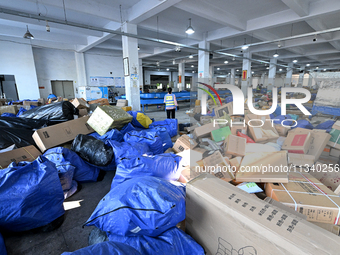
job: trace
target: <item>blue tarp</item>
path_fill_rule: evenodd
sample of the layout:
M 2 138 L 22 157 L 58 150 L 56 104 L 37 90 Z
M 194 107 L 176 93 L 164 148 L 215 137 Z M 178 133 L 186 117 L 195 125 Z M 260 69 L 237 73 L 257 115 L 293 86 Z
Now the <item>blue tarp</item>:
M 160 137 L 162 141 L 163 151 L 164 152 L 168 149 L 173 147 L 173 144 L 170 136 L 168 132 L 165 127 L 161 127 L 157 126 L 153 129 L 147 129 L 144 131 L 149 132 L 149 131 L 153 132 L 157 132 Z
M 75 167 L 74 172 L 73 179 L 79 182 L 92 182 L 97 181 L 97 180 L 100 170 L 99 168 L 92 166 L 79 157 L 76 153 L 66 148 L 61 147 L 57 147 L 47 150 L 44 154 L 44 156 L 54 163 L 57 164 L 62 163 L 69 162 Z
M 1 114 L 1 117 L 16 117 L 16 114 L 10 113 L 4 112 L 6 113 Z
M 162 178 L 168 180 L 176 181 L 180 178 L 181 170 L 180 163 L 183 158 L 174 154 L 166 153 L 153 156 L 142 156 L 130 158 L 124 158 L 117 166 L 116 174 L 112 182 L 111 189 L 115 187 L 119 184 L 131 178 L 147 176 L 152 176 Z
M 124 141 L 130 143 L 145 143 L 149 146 L 150 150 L 153 154 L 159 154 L 163 153 L 162 139 L 160 137 L 157 132 L 136 131 L 130 131 L 124 135 Z
M 118 242 L 107 241 L 100 243 L 96 244 L 77 250 L 73 252 L 65 252 L 61 254 L 63 255 L 141 255 L 141 253 L 139 252 L 134 248 L 128 245 Z
M 149 125 L 149 128 L 152 129 L 156 127 L 157 126 L 165 127 L 167 129 L 170 136 L 171 137 L 173 137 L 177 135 L 178 131 L 178 120 L 176 119 L 166 119 L 162 121 L 156 121 Z
M 153 155 L 153 154 L 150 150 L 149 146 L 145 142 L 137 143 L 132 143 L 124 142 L 120 143 L 116 141 L 110 140 L 106 142 L 108 144 L 113 148 L 115 160 L 115 163 L 118 164 L 120 163 L 122 158 L 127 158 L 136 157 L 144 155 Z
M 120 131 L 123 135 L 124 135 L 129 132 L 132 131 L 136 130 L 136 128 L 130 123 L 129 123 L 123 127 Z
M 135 127 L 143 129 L 145 129 L 145 127 L 141 124 L 140 123 L 137 119 L 137 114 L 140 113 L 144 115 L 144 113 L 140 111 L 128 111 L 127 113 L 131 115 L 133 118 L 131 122 L 131 124 Z
M 205 255 L 203 248 L 191 237 L 178 228 L 174 227 L 163 233 L 159 236 L 155 237 L 147 236 L 120 236 L 108 233 L 108 237 L 110 241 L 114 241 L 123 243 L 132 246 L 142 254 L 153 255 Z
M 278 116 L 271 118 L 276 120 L 273 121 L 274 124 L 281 124 L 282 121 L 286 119 L 291 119 L 293 118 L 289 115 L 278 115 Z M 283 124 L 286 126 L 291 126 L 293 123 L 293 121 L 289 120 L 291 121 L 286 120 L 288 121 L 284 121 Z
M 64 203 L 64 196 L 63 192 L 55 165 L 48 160 L 44 156 L 39 156 L 34 162 L 27 162 L 23 161 L 17 164 L 13 163 L 7 168 L 0 171 L 0 230 L 14 232 L 24 231 L 40 227 L 48 224 L 55 220 L 64 214 L 63 201 Z
M 301 119 L 303 120 L 299 120 L 298 119 L 297 124 L 296 126 L 292 126 L 291 129 L 297 128 L 300 127 L 298 128 L 312 129 L 314 128 L 312 124 L 307 120 L 305 120 Z
M 178 183 L 178 186 L 174 185 L 167 181 L 159 178 L 147 176 L 134 178 L 126 181 L 111 190 L 100 202 L 88 220 L 85 224 L 87 226 L 95 226 L 103 231 L 122 236 L 129 236 L 142 235 L 157 236 L 169 229 L 176 226 L 180 222 L 185 219 L 185 188 L 183 184 Z
M 333 124 L 334 126 L 335 121 L 332 120 L 328 120 L 324 122 L 319 124 L 314 128 L 316 129 L 318 129 L 327 130 L 325 131 L 329 133 L 331 131 Z
M 119 130 L 115 129 L 112 129 L 110 130 L 102 136 L 101 136 L 96 132 L 90 134 L 90 136 L 91 136 L 99 140 L 101 140 L 105 142 L 107 140 L 112 140 L 120 142 L 124 141 L 123 140 L 123 136 L 124 136 Z
M 229 96 L 225 99 L 225 103 L 228 103 L 233 102 L 233 97 L 232 96 Z
M 7 255 L 7 252 L 5 244 L 2 236 L 0 232 L 0 254 L 3 255 Z
M 62 188 L 64 192 L 69 190 L 72 186 L 72 182 L 75 168 L 70 162 L 63 162 L 55 164 L 58 171 L 58 175 L 61 183 Z

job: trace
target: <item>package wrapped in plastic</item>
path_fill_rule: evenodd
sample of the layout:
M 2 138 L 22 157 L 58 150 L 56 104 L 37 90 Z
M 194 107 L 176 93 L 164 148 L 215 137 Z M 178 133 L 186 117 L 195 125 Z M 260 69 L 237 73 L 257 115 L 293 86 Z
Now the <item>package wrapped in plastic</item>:
M 71 103 L 67 101 L 61 101 L 63 102 L 59 102 L 45 105 L 34 108 L 27 111 L 21 114 L 20 117 L 23 118 L 33 119 L 48 120 L 52 122 L 60 122 L 74 119 L 74 115 L 78 115 L 79 113 L 78 109 L 75 108 L 72 103 Z
M 103 135 L 101 137 L 98 133 L 94 132 L 89 135 L 97 139 L 101 140 L 105 142 L 107 140 L 112 140 L 120 142 L 124 141 L 123 140 L 124 135 L 118 130 L 116 129 L 111 129 Z
M 43 156 L 39 156 L 34 162 L 27 162 L 23 161 L 17 164 L 13 162 L 9 167 L 0 171 L 0 231 L 13 232 L 25 231 L 47 225 L 64 214 L 63 201 L 64 203 L 64 196 L 63 192 L 55 165 Z
M 162 141 L 163 151 L 164 152 L 168 149 L 173 147 L 172 141 L 170 136 L 168 132 L 165 127 L 157 126 L 153 129 L 148 129 L 144 131 L 151 132 L 157 132 Z
M 7 255 L 7 252 L 5 244 L 2 236 L 0 232 L 0 254 L 3 255 Z
M 126 181 L 114 188 L 101 200 L 88 220 L 85 224 L 87 226 L 95 226 L 103 231 L 118 235 L 125 236 L 145 235 L 156 236 L 173 227 L 180 222 L 185 219 L 185 187 L 180 183 L 173 184 L 163 179 L 149 176 L 137 177 Z
M 56 164 L 57 165 L 61 163 L 70 163 L 75 167 L 73 177 L 73 179 L 79 182 L 96 182 L 99 175 L 100 169 L 89 164 L 74 152 L 66 148 L 60 147 L 58 147 L 47 150 L 44 154 L 44 156 L 52 162 Z
M 141 255 L 141 253 L 139 252 L 134 248 L 126 244 L 125 244 L 118 242 L 106 241 L 108 242 L 104 242 L 96 244 L 77 250 L 73 252 L 65 252 L 61 254 L 63 255 Z
M 156 121 L 149 125 L 149 128 L 152 129 L 156 127 L 156 126 L 165 127 L 168 131 L 169 135 L 172 137 L 177 135 L 178 131 L 178 120 L 176 119 L 166 119 L 162 121 Z
M 156 237 L 148 236 L 121 236 L 109 233 L 108 234 L 109 241 L 113 241 L 123 243 L 135 248 L 137 250 L 142 254 L 155 255 L 187 255 L 191 254 L 200 255 L 204 255 L 205 253 L 202 247 L 190 236 L 178 228 L 174 227 L 166 231 L 160 235 Z
M 127 113 L 131 115 L 133 118 L 131 122 L 132 125 L 139 128 L 149 128 L 149 126 L 152 122 L 152 121 L 148 116 L 141 112 L 135 111 L 128 111 Z
M 144 131 L 131 131 L 125 134 L 124 136 L 124 140 L 125 142 L 134 143 L 145 143 L 149 146 L 150 150 L 153 154 L 159 154 L 163 153 L 162 139 L 160 137 L 157 132 L 153 132 L 151 131 L 147 132 L 143 130 Z
M 113 151 L 112 147 L 108 146 L 104 142 L 93 137 L 92 136 L 79 134 L 77 135 L 72 144 L 71 150 L 75 152 L 83 159 L 93 165 L 101 167 L 102 166 L 106 166 L 110 164 L 114 158 Z
M 152 156 L 141 156 L 130 158 L 123 158 L 119 164 L 117 164 L 116 174 L 113 180 L 111 185 L 111 189 L 115 187 L 121 183 L 129 179 L 139 177 L 148 176 L 152 176 L 162 178 L 166 180 L 172 181 L 176 181 L 179 179 L 182 169 L 180 164 L 182 159 L 183 158 L 174 154 L 166 153 Z

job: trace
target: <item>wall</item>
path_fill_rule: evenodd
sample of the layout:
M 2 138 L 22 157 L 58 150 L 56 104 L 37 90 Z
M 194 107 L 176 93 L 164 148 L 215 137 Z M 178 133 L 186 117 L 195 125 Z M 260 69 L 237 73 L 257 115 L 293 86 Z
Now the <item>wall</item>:
M 37 99 L 40 97 L 39 92 L 34 60 L 31 45 L 19 43 L 0 41 L 0 73 L 7 75 L 14 75 L 17 87 L 19 99 Z
M 52 92 L 51 83 L 52 80 L 64 80 L 73 81 L 74 85 L 75 94 L 76 96 L 77 75 L 74 51 L 59 50 L 53 49 L 33 48 L 33 53 L 35 62 L 36 72 L 38 79 L 39 87 L 44 87 L 44 89 L 40 89 L 40 97 L 46 98 Z
M 90 76 L 115 77 L 124 77 L 123 65 L 123 61 L 122 57 L 115 57 L 107 55 L 102 55 L 90 53 L 85 53 L 84 56 L 85 60 L 86 72 L 88 86 L 90 83 Z

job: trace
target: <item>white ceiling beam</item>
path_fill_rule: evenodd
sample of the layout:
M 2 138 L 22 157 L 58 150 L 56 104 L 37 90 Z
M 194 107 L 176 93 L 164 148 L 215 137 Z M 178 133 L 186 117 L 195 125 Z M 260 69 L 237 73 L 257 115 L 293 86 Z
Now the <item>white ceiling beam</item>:
M 309 15 L 309 2 L 305 0 L 280 0 L 285 4 L 292 10 L 301 17 L 303 17 Z
M 236 29 L 239 31 L 243 31 L 246 30 L 246 22 L 241 20 L 240 18 L 232 13 L 224 11 L 216 7 L 208 1 L 200 0 L 184 0 L 174 6 L 180 9 L 186 11 L 201 17 L 212 21 L 222 25 Z

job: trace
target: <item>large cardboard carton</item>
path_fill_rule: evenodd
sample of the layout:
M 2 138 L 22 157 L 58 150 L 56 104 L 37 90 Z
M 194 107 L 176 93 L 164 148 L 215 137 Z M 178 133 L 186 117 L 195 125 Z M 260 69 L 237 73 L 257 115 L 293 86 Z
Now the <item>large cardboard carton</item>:
M 311 140 L 311 134 L 309 133 L 299 133 L 291 132 L 293 133 L 289 133 L 283 144 L 282 149 L 282 150 L 286 150 L 291 153 L 306 154 L 307 154 L 308 150 Z
M 201 100 L 196 100 L 195 102 L 195 106 L 200 106 L 201 104 Z
M 335 148 L 331 148 L 330 151 L 329 155 L 333 157 L 335 157 L 339 158 L 340 156 L 340 150 Z
M 88 110 L 85 108 L 83 109 L 79 109 L 79 116 L 82 117 L 87 115 L 88 114 Z
M 76 98 L 72 101 L 72 105 L 73 104 L 75 108 L 80 109 L 89 109 L 90 107 L 90 105 L 84 100 L 80 98 Z
M 242 157 L 234 157 L 236 158 L 229 159 L 229 163 L 231 166 L 231 168 L 232 166 L 234 171 L 235 175 L 236 173 L 239 169 L 242 159 Z
M 19 148 L 14 150 L 1 153 L 0 154 L 0 169 L 3 169 L 9 167 L 7 166 L 13 162 L 14 162 L 18 163 L 22 161 L 29 161 L 31 162 L 35 160 L 41 153 L 37 150 L 35 146 L 32 145 L 30 146 Z
M 218 124 L 212 123 L 207 124 L 196 128 L 195 127 L 194 134 L 197 138 L 208 137 L 210 136 L 211 132 L 211 131 L 216 130 L 220 128 Z
M 239 137 L 234 135 L 230 135 L 226 138 L 224 146 L 224 151 L 225 155 L 230 154 L 234 156 L 239 156 L 243 157 L 245 155 L 246 145 L 246 138 Z
M 280 137 L 281 136 L 285 136 L 283 137 L 287 136 L 287 134 L 290 129 L 290 127 L 286 127 L 281 125 L 282 124 L 278 124 L 274 125 L 274 126 Z
M 201 116 L 200 119 L 200 124 L 204 125 L 207 124 L 211 123 L 213 121 L 210 121 L 214 118 L 211 116 Z
M 89 134 L 95 131 L 87 124 L 89 117 L 80 117 L 80 118 L 73 120 L 68 121 L 63 123 L 40 129 L 34 132 L 33 136 L 32 136 L 35 142 L 41 151 L 42 153 L 48 149 L 64 143 L 68 142 L 72 140 L 79 134 Z
M 327 145 L 326 145 L 324 149 L 321 154 L 321 156 L 326 156 L 326 157 L 330 155 L 330 151 L 331 147 Z
M 224 120 L 227 115 L 232 115 L 233 111 L 233 106 L 231 101 L 230 103 L 223 105 L 219 107 L 216 107 L 215 106 L 214 111 L 216 118 L 224 118 Z
M 195 140 L 190 138 L 190 137 L 186 135 L 181 135 L 176 141 L 172 149 L 177 153 L 182 152 L 182 151 L 192 149 L 196 147 L 197 145 L 196 141 Z
M 326 230 L 336 235 L 337 236 L 339 236 L 340 234 L 340 226 L 332 224 L 323 223 L 315 222 L 310 222 L 317 226 Z
M 340 247 L 339 237 L 310 223 L 303 219 L 253 196 L 226 182 L 220 180 L 208 174 L 204 174 L 194 179 L 187 183 L 186 196 L 186 232 L 194 238 L 204 249 L 207 255 L 235 255 L 239 254 L 246 255 L 267 255 L 290 254 L 308 255 L 315 254 L 322 255 L 338 254 Z
M 214 153 L 207 157 L 203 159 L 204 168 L 205 172 L 212 174 L 221 179 L 228 182 L 234 179 L 234 174 L 230 166 L 226 160 L 219 151 L 215 151 Z
M 340 149 L 340 121 L 336 121 L 332 127 L 332 129 L 329 134 L 332 136 L 327 144 L 328 145 L 335 148 Z
M 247 135 L 247 129 L 248 129 L 247 125 L 233 124 L 232 124 L 231 128 L 230 126 L 231 132 L 233 135 L 237 135 L 237 132 L 243 133 L 243 134 Z
M 214 140 L 216 142 L 220 142 L 225 140 L 231 133 L 230 128 L 228 127 L 224 127 L 219 129 L 213 130 L 211 132 L 211 136 L 212 140 Z
M 103 135 L 111 128 L 115 128 L 120 129 L 126 125 L 127 124 L 131 122 L 133 117 L 119 107 L 115 106 L 104 105 L 102 106 L 98 106 L 92 114 L 88 121 L 88 123 L 98 134 Z
M 18 109 L 16 105 L 10 105 L 8 106 L 0 106 L 0 115 L 4 113 L 9 113 L 16 114 L 18 113 Z
M 39 106 L 39 102 L 37 101 L 23 101 L 23 105 L 26 106 L 31 106 L 31 105 L 35 106 Z
M 250 153 L 245 155 L 243 159 L 239 170 L 236 175 L 236 182 L 275 182 L 288 183 L 288 171 L 289 171 L 287 159 L 287 151 L 276 151 L 274 152 L 268 152 Z
M 300 154 L 292 153 L 288 153 L 288 163 L 298 167 L 303 167 L 308 168 L 313 166 L 315 161 L 315 159 L 314 155 Z
M 261 115 L 247 114 L 245 120 L 248 125 L 248 132 L 251 138 L 256 142 L 264 142 L 275 139 L 279 138 L 279 135 L 276 130 L 272 125 L 269 115 L 265 115 L 263 116 Z
M 318 160 L 324 149 L 329 141 L 331 137 L 328 133 L 325 132 L 325 130 L 316 130 L 318 129 L 312 130 L 300 128 L 296 128 L 292 130 L 291 129 L 290 133 L 308 134 L 308 132 L 311 136 L 311 138 L 310 143 L 306 154 L 310 155 L 314 155 L 316 161 L 317 160 Z
M 318 180 L 311 175 L 303 171 L 289 172 L 289 183 L 267 183 L 265 189 L 266 195 L 282 203 L 307 216 L 308 221 L 318 222 L 339 225 L 339 216 L 340 198 Z
M 91 110 L 91 105 L 94 104 L 98 104 L 103 106 L 104 105 L 110 105 L 109 101 L 107 101 L 109 100 L 105 98 L 101 98 L 99 99 L 93 100 L 88 102 L 89 106 L 90 104 L 90 108 Z
M 328 188 L 338 195 L 340 194 L 340 180 L 339 169 L 339 165 L 335 166 L 334 168 L 329 165 L 321 163 L 322 162 L 316 162 L 315 167 L 311 168 L 309 173 L 315 178 L 317 179 Z

